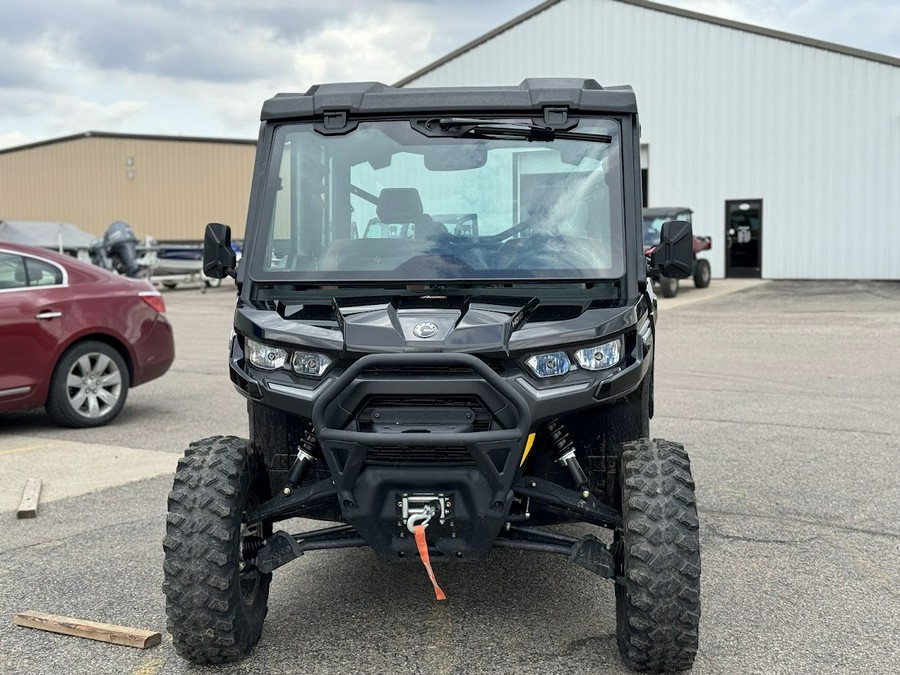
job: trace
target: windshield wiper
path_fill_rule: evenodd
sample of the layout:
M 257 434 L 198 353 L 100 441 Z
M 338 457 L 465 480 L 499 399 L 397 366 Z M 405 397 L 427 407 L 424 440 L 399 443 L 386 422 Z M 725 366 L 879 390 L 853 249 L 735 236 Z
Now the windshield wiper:
M 605 143 L 611 143 L 612 137 L 608 135 L 592 134 L 561 130 L 533 125 L 508 123 L 472 118 L 461 118 L 453 117 L 427 121 L 425 127 L 432 128 L 436 125 L 449 136 L 460 137 L 466 136 L 481 138 L 519 138 L 539 142 L 551 142 L 556 139 L 580 140 Z

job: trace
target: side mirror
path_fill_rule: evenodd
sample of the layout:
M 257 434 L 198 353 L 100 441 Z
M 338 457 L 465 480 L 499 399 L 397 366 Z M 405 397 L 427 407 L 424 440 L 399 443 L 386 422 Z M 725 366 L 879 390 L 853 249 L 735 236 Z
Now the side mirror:
M 690 223 L 683 221 L 671 221 L 663 223 L 661 231 L 660 243 L 655 247 L 650 255 L 650 265 L 664 277 L 683 279 L 689 277 L 692 273 L 694 262 L 692 229 Z
M 221 279 L 227 276 L 235 277 L 236 254 L 231 245 L 231 232 L 229 226 L 218 223 L 209 223 L 206 228 L 204 240 L 203 261 L 203 271 L 205 275 L 212 278 Z

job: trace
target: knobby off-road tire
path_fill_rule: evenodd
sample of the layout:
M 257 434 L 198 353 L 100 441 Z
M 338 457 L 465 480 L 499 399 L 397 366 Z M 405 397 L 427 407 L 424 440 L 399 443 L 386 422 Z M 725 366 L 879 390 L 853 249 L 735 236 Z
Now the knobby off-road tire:
M 697 651 L 700 610 L 700 572 L 699 527 L 688 455 L 680 444 L 658 440 L 641 439 L 624 445 L 621 461 L 621 478 L 623 529 L 616 535 L 624 584 L 616 584 L 617 641 L 624 663 L 634 670 L 651 673 L 676 672 L 691 669 Z
M 679 282 L 678 278 L 661 277 L 659 280 L 660 293 L 661 297 L 670 298 L 676 297 L 678 292 Z
M 168 503 L 167 532 L 163 544 L 165 554 L 163 590 L 166 596 L 167 627 L 178 653 L 190 661 L 201 664 L 229 662 L 247 656 L 259 639 L 266 614 L 271 574 L 260 574 L 251 564 L 241 570 L 241 537 L 245 508 L 265 499 L 268 489 L 261 463 L 249 450 L 249 442 L 235 437 L 213 437 L 192 443 L 179 461 Z M 254 524 L 258 537 L 270 534 L 271 525 L 264 530 L 260 524 Z
M 693 275 L 693 281 L 696 288 L 706 288 L 710 285 L 711 277 L 711 269 L 709 261 L 702 259 L 696 259 Z

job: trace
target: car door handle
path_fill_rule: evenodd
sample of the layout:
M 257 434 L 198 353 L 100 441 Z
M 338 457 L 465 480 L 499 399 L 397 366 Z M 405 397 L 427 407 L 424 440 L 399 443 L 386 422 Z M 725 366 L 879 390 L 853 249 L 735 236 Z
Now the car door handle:
M 47 310 L 38 313 L 35 318 L 39 320 L 48 320 L 60 317 L 62 316 L 62 312 L 58 311 Z

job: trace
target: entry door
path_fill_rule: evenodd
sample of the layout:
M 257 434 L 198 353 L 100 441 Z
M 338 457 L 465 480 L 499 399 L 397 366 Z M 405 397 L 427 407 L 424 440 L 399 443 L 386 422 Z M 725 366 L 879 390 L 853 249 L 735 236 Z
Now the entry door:
M 758 199 L 726 200 L 725 219 L 726 266 L 726 277 L 734 277 L 757 278 L 761 277 L 762 204 L 762 200 Z

